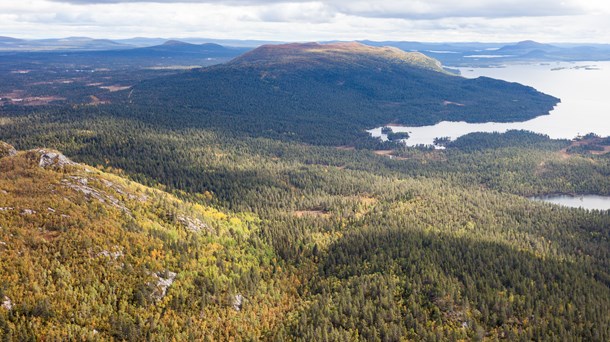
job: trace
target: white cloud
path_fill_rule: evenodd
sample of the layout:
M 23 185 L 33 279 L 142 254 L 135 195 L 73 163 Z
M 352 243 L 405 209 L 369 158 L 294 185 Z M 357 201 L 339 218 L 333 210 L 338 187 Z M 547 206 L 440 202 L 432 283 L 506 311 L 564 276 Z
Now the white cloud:
M 605 0 L 564 0 L 560 2 L 553 0 L 463 0 L 459 1 L 451 0 L 385 0 L 381 1 L 359 0 L 331 0 L 327 1 L 315 0 L 49 0 L 51 1 L 84 5 L 91 4 L 157 3 L 178 4 L 184 3 L 199 4 L 210 4 L 232 6 L 267 6 L 276 4 L 293 5 L 301 3 L 308 3 L 344 14 L 367 17 L 423 19 L 450 17 L 519 17 L 569 15 L 577 14 L 601 8 L 609 8 Z
M 443 41 L 509 41 L 532 39 L 550 42 L 569 41 L 590 41 L 610 43 L 610 3 L 603 0 L 566 0 L 559 2 L 555 0 L 418 0 L 404 1 L 394 0 L 374 1 L 352 0 L 313 1 L 255 0 L 203 1 L 191 0 L 179 1 L 161 0 L 144 2 L 137 0 L 36 0 L 10 1 L 0 0 L 0 35 L 29 38 L 71 36 L 85 36 L 115 38 L 138 36 L 177 37 L 203 37 L 297 41 L 351 39 Z
M 409 1 L 393 0 L 378 1 L 344 0 L 329 1 L 329 5 L 342 13 L 367 17 L 403 18 L 410 19 L 431 19 L 451 17 L 483 17 L 492 18 L 515 17 L 527 17 L 571 15 L 583 12 L 584 8 L 576 1 L 564 1 L 558 4 L 556 0 L 462 0 L 458 1 L 446 0 L 413 0 Z
M 309 2 L 305 3 L 291 3 L 273 4 L 253 10 L 259 13 L 255 14 L 255 19 L 266 22 L 294 22 L 317 23 L 325 23 L 331 21 L 336 15 L 336 13 L 326 6 L 317 2 Z

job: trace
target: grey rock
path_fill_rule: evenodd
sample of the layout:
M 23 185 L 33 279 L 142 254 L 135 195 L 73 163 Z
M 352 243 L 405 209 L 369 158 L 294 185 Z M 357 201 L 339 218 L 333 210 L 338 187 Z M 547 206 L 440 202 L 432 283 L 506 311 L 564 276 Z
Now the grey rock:
M 0 158 L 8 156 L 10 157 L 16 155 L 17 153 L 16 149 L 12 146 L 4 142 L 0 141 Z
M 102 256 L 114 259 L 115 260 L 119 258 L 120 257 L 124 256 L 124 254 L 122 250 L 119 250 L 113 251 L 104 250 L 96 255 L 101 256 Z M 114 248 L 117 249 L 118 247 L 118 246 Z
M 71 180 L 67 179 L 62 179 L 61 181 L 63 185 L 69 188 L 82 193 L 89 197 L 93 198 L 97 200 L 101 203 L 109 203 L 114 206 L 118 208 L 131 215 L 130 211 L 120 200 L 113 196 L 109 194 L 98 189 L 88 185 L 90 181 L 86 178 L 79 177 L 73 176 L 69 176 Z
M 10 298 L 6 296 L 4 296 L 1 307 L 5 309 L 10 311 L 12 309 L 13 305 L 13 304 Z
M 36 213 L 36 211 L 31 209 L 23 209 L 22 211 L 22 215 L 32 215 Z
M 208 225 L 204 222 L 196 218 L 193 218 L 185 216 L 178 216 L 178 221 L 186 228 L 191 231 L 195 232 L 199 232 L 203 230 L 211 231 Z
M 240 311 L 243 305 L 244 298 L 243 297 L 241 294 L 236 294 L 238 295 L 235 295 L 233 303 L 233 309 L 237 311 Z
M 39 166 L 43 168 L 48 168 L 61 169 L 68 165 L 75 165 L 75 163 L 68 158 L 62 154 L 57 152 L 49 151 L 43 149 L 39 149 L 34 151 L 40 155 Z
M 156 282 L 157 290 L 153 295 L 156 300 L 160 300 L 166 296 L 167 290 L 173 283 L 177 275 L 177 273 L 169 271 L 159 272 L 152 275 L 157 278 L 157 284 Z M 163 278 L 166 276 L 168 278 Z

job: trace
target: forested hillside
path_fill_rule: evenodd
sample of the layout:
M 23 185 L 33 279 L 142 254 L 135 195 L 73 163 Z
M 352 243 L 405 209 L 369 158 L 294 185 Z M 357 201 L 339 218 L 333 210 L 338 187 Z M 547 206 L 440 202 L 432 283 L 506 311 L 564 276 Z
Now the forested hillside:
M 610 168 L 608 155 L 571 155 L 566 159 L 561 151 L 570 143 L 524 132 L 502 135 L 503 143 L 485 148 L 492 135 L 469 136 L 444 152 L 409 148 L 397 151 L 394 160 L 370 152 L 304 145 L 195 129 L 171 129 L 114 116 L 110 111 L 49 113 L 38 112 L 34 115 L 14 115 L 0 130 L 1 135 L 21 148 L 57 146 L 75 159 L 165 189 L 191 202 L 256 217 L 246 242 L 228 228 L 231 243 L 224 255 L 225 262 L 240 254 L 247 260 L 253 271 L 268 274 L 267 285 L 252 289 L 247 283 L 218 281 L 216 288 L 191 281 L 171 314 L 189 318 L 204 307 L 206 314 L 198 322 L 204 326 L 232 314 L 239 323 L 227 333 L 244 338 L 303 340 L 397 340 L 405 337 L 413 340 L 498 338 L 521 339 L 579 339 L 604 340 L 608 339 L 610 284 L 610 217 L 607 212 L 590 212 L 538 203 L 510 193 L 585 192 L 608 193 Z M 121 332 L 112 331 L 110 322 L 99 329 L 82 320 L 75 323 L 60 315 L 35 316 L 41 322 L 69 322 L 79 331 L 95 330 L 126 338 L 157 333 L 174 337 L 167 311 L 148 303 L 148 311 L 161 310 L 152 330 L 136 319 L 150 316 L 133 310 L 134 323 Z M 268 322 L 249 321 L 227 304 L 238 293 L 247 298 L 269 296 Z M 174 240 L 157 240 L 156 249 L 172 250 L 172 258 L 183 254 L 172 247 L 191 233 L 186 230 Z M 218 258 L 212 263 L 197 264 L 202 282 L 214 281 Z M 145 267 L 152 272 L 167 270 L 181 274 L 180 262 Z M 9 310 L 4 317 L 11 330 L 19 316 Z M 180 224 L 165 220 L 158 225 L 181 231 Z M 126 285 L 130 297 L 141 283 L 134 280 Z M 182 332 L 199 334 L 197 328 L 184 324 Z M 197 248 L 214 248 L 209 236 Z M 46 336 L 47 329 L 29 330 L 35 336 Z M 43 202 L 42 207 L 27 208 L 42 212 L 53 205 Z M 5 295 L 18 304 L 15 293 L 5 290 Z M 200 292 L 215 298 L 198 302 Z M 60 254 L 46 254 L 61 265 Z M 216 329 L 199 332 L 218 337 Z M 144 212 L 154 209 L 139 203 Z M 116 234 L 127 229 L 120 223 Z M 169 286 L 168 296 L 177 296 Z M 284 315 L 270 307 L 286 310 Z
M 19 152 L 0 142 L 0 300 L 0 337 L 4 340 L 24 341 L 35 340 L 200 340 L 204 339 L 223 340 L 239 336 L 261 338 L 269 327 L 274 327 L 285 313 L 295 308 L 297 280 L 280 267 L 273 251 L 258 235 L 261 220 L 250 214 L 227 214 L 209 207 L 181 200 L 171 195 L 71 161 L 55 151 L 38 149 Z
M 390 123 L 410 125 L 434 124 L 443 120 L 477 122 L 495 121 L 499 122 L 520 121 L 548 113 L 559 100 L 522 85 L 487 78 L 467 79 L 444 72 L 439 62 L 419 53 L 407 53 L 395 48 L 375 48 L 356 43 L 336 44 L 292 44 L 259 47 L 225 64 L 147 81 L 135 86 L 129 97 L 132 114 L 149 121 L 164 121 L 182 127 L 229 129 L 237 133 L 326 145 L 373 145 L 364 130 Z

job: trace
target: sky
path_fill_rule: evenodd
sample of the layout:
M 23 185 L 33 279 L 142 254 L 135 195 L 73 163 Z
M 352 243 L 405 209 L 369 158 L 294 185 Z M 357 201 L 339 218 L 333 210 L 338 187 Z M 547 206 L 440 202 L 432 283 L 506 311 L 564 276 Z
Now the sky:
M 361 40 L 360 39 L 441 42 L 471 41 L 492 42 L 512 42 L 530 39 L 542 42 L 610 43 L 610 0 L 389 0 L 373 1 L 351 0 L 314 1 L 304 0 L 101 0 L 0 0 L 0 35 L 27 39 L 78 36 L 114 39 L 136 37 L 246 39 L 288 41 Z

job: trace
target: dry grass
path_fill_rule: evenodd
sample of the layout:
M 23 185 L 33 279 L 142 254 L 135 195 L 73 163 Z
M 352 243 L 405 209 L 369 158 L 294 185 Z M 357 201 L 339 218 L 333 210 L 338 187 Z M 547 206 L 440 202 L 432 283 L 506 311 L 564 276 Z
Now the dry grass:
M 396 156 L 392 154 L 395 151 L 391 150 L 375 150 L 377 151 L 372 151 L 377 155 L 384 156 L 392 159 L 401 160 L 406 160 L 409 158 L 404 157 Z
M 331 215 L 327 212 L 323 210 L 302 210 L 298 211 L 293 211 L 294 216 L 299 218 L 308 216 L 310 217 L 314 217 L 329 218 Z
M 111 92 L 115 92 L 123 90 L 126 90 L 131 88 L 131 86 L 123 86 L 117 85 L 114 85 L 110 86 L 100 86 L 101 89 L 105 89 Z
M 571 145 L 563 149 L 559 152 L 562 158 L 563 159 L 567 159 L 571 157 L 571 154 L 567 152 L 571 147 L 575 147 L 582 146 L 591 145 L 599 143 L 601 139 L 597 138 L 590 139 L 586 139 L 582 140 L 572 141 Z M 604 146 L 603 145 L 604 149 L 599 151 L 593 150 L 589 151 L 590 154 L 595 155 L 603 155 L 610 152 L 610 146 Z

